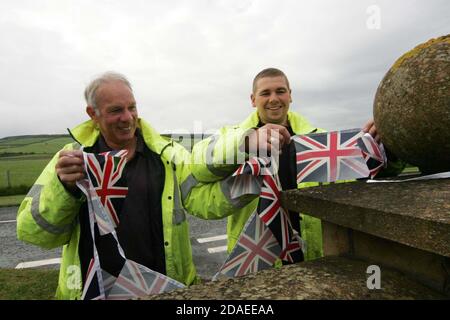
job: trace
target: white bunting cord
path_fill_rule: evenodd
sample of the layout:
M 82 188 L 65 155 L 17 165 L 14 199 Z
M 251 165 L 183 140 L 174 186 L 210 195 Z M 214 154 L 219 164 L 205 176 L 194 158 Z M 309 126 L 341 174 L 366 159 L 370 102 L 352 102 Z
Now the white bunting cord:
M 412 178 L 401 180 L 369 180 L 365 181 L 368 183 L 384 183 L 401 182 L 416 181 L 425 180 L 442 179 L 446 178 L 450 178 L 450 170 L 446 172 L 439 173 L 428 175 Z

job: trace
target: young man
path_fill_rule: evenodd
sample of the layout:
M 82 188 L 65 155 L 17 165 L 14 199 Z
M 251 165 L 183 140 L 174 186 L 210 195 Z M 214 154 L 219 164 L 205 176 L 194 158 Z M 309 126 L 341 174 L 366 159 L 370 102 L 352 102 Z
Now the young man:
M 93 255 L 93 242 L 91 234 L 86 200 L 76 185 L 76 181 L 84 177 L 84 163 L 80 143 L 86 152 L 98 153 L 113 150 L 127 149 L 127 162 L 122 174 L 127 178 L 128 194 L 119 213 L 119 224 L 116 229 L 119 240 L 127 258 L 188 285 L 196 282 L 196 272 L 192 259 L 188 225 L 185 215 L 185 207 L 191 214 L 207 219 L 218 219 L 233 213 L 234 207 L 227 201 L 228 195 L 223 194 L 220 183 L 198 184 L 193 185 L 187 182 L 191 176 L 190 155 L 183 147 L 161 136 L 147 123 L 138 117 L 136 103 L 130 83 L 124 76 L 116 73 L 106 73 L 90 83 L 85 91 L 86 111 L 91 119 L 71 130 L 72 135 L 78 143 L 66 145 L 48 164 L 20 206 L 18 213 L 17 234 L 19 239 L 46 248 L 64 246 L 57 293 L 57 297 L 63 299 L 79 299 L 85 282 L 89 263 Z M 95 242 L 98 251 L 102 268 L 117 277 L 123 264 L 121 258 L 114 254 L 116 245 L 111 235 L 100 236 L 96 231 Z M 81 285 L 74 285 L 70 279 L 77 275 L 81 278 Z
M 278 173 L 283 190 L 314 186 L 319 184 L 309 182 L 296 184 L 295 151 L 293 144 L 289 144 L 291 135 L 305 134 L 325 131 L 312 126 L 302 115 L 288 110 L 292 101 L 290 84 L 285 74 L 280 70 L 273 68 L 263 69 L 254 79 L 251 100 L 252 106 L 257 109 L 249 117 L 237 126 L 229 126 L 221 128 L 218 134 L 210 137 L 196 144 L 193 149 L 193 174 L 198 181 L 207 182 L 217 181 L 228 177 L 238 166 L 232 157 L 241 159 L 248 158 L 248 154 L 264 153 L 274 149 L 280 149 Z M 290 219 L 293 227 L 307 243 L 305 259 L 310 260 L 323 256 L 322 243 L 321 220 L 304 214 L 289 212 Z M 257 207 L 258 199 L 254 199 L 249 205 L 236 204 L 236 213 L 228 217 L 227 231 L 228 239 L 228 251 L 232 250 L 247 220 Z M 363 129 L 379 141 L 373 121 L 369 120 Z

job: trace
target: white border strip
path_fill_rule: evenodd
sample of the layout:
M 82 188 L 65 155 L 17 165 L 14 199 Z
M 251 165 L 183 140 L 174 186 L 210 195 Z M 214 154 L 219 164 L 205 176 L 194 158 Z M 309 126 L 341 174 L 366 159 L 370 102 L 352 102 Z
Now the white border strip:
M 205 238 L 199 238 L 196 240 L 200 243 L 203 243 L 215 241 L 223 240 L 227 239 L 227 235 L 225 234 L 223 235 L 216 236 Z
M 5 221 L 0 221 L 0 225 L 2 223 L 12 223 L 18 221 L 16 220 L 3 220 Z
M 417 178 L 413 178 L 402 180 L 368 180 L 365 182 L 370 183 L 391 182 L 402 182 L 413 181 L 424 180 L 439 179 L 450 178 L 450 171 L 446 172 L 444 172 L 430 175 L 415 177 Z
M 15 269 L 19 269 L 30 268 L 48 265 L 59 264 L 61 263 L 61 258 L 54 258 L 52 259 L 40 260 L 36 261 L 24 262 L 18 264 L 15 268 Z
M 227 251 L 227 246 L 221 246 L 217 247 L 209 248 L 207 249 L 209 253 L 215 253 Z

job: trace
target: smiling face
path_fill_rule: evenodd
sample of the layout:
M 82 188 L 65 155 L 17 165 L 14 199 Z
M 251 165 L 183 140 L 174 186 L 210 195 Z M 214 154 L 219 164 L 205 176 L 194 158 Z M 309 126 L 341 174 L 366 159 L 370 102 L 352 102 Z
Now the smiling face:
M 283 125 L 287 125 L 287 115 L 291 101 L 292 103 L 291 91 L 284 76 L 276 76 L 274 77 L 264 77 L 257 80 L 254 92 L 251 96 L 251 99 L 253 107 L 257 108 L 258 115 L 262 123 L 266 124 L 270 123 Z
M 101 84 L 96 92 L 96 104 L 99 112 L 96 112 L 92 106 L 88 106 L 86 110 L 93 121 L 98 125 L 103 136 L 108 146 L 114 149 L 127 149 L 135 143 L 135 133 L 137 126 L 137 121 L 138 117 L 136 103 L 132 91 L 127 85 L 120 81 L 111 81 Z

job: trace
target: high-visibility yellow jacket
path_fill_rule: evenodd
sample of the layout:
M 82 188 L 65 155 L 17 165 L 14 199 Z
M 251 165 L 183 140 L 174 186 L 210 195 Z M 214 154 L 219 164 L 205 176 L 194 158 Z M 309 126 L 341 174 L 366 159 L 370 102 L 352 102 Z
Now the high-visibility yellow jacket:
M 198 181 L 207 182 L 217 181 L 223 179 L 229 179 L 229 175 L 237 168 L 236 162 L 241 164 L 246 155 L 239 151 L 239 147 L 242 143 L 249 129 L 255 129 L 260 121 L 256 110 L 244 121 L 240 125 L 222 127 L 217 134 L 199 142 L 195 145 L 192 152 L 193 162 L 192 172 Z M 323 256 L 321 220 L 302 213 L 301 216 L 301 238 L 307 242 L 307 249 L 305 255 L 305 260 L 310 260 Z M 244 206 L 241 202 L 235 203 L 236 213 L 228 217 L 227 231 L 228 241 L 228 251 L 232 250 L 245 224 L 249 217 L 256 209 L 258 202 L 258 197 L 250 203 Z M 297 113 L 289 111 L 288 114 L 288 120 L 292 129 L 295 134 L 307 134 L 313 132 L 324 132 L 324 130 L 313 127 L 305 118 Z M 309 182 L 298 184 L 298 188 L 317 186 L 319 183 Z
M 181 146 L 166 138 L 162 137 L 143 120 L 139 119 L 138 123 L 147 147 L 160 156 L 165 169 L 165 179 L 162 197 L 162 211 L 163 231 L 165 247 L 166 271 L 168 276 L 187 285 L 197 282 L 196 270 L 192 258 L 188 226 L 185 214 L 185 209 L 192 214 L 205 219 L 220 219 L 234 212 L 234 205 L 227 200 L 230 197 L 222 192 L 221 182 L 215 183 L 198 183 L 191 173 L 190 153 Z M 78 199 L 66 190 L 58 178 L 55 169 L 59 153 L 57 153 L 43 171 L 19 207 L 17 221 L 17 233 L 18 239 L 47 248 L 63 247 L 62 259 L 56 296 L 61 299 L 79 299 L 81 295 L 81 285 L 80 262 L 78 252 L 78 247 L 80 235 L 80 226 L 78 220 L 78 215 L 82 202 L 87 200 L 83 197 Z M 99 136 L 99 132 L 93 122 L 89 120 L 72 130 L 73 136 L 85 147 L 93 146 Z M 78 143 L 65 145 L 64 150 L 71 150 L 81 147 Z

